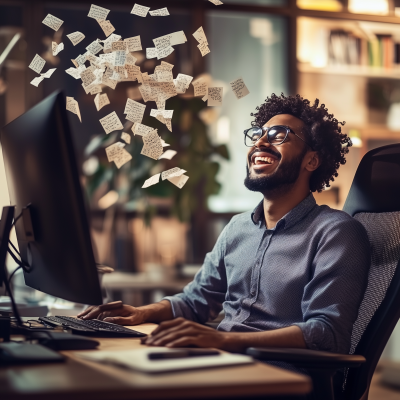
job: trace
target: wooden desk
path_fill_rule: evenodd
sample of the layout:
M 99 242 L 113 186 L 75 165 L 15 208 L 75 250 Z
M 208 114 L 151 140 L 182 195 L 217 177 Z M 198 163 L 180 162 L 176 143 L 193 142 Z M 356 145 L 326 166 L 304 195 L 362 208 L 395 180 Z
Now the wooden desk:
M 126 370 L 82 360 L 70 351 L 64 353 L 67 357 L 67 363 L 0 368 L 0 399 L 5 400 L 27 399 L 50 400 L 101 400 L 182 399 L 221 398 L 243 396 L 247 398 L 258 395 L 268 396 L 279 395 L 299 395 L 309 393 L 311 389 L 311 383 L 307 377 L 260 363 L 251 365 L 199 370 L 151 375 Z M 100 350 L 115 350 L 139 348 L 141 344 L 139 339 L 124 338 L 120 339 L 100 338 Z M 155 324 L 144 324 L 133 328 L 144 333 L 150 333 L 154 328 Z

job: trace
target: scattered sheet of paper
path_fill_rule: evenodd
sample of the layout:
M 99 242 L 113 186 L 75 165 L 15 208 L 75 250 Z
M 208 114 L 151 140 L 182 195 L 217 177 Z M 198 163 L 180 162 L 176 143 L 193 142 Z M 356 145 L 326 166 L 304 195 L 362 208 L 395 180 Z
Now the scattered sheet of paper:
M 92 4 L 90 10 L 88 14 L 88 16 L 97 20 L 106 20 L 110 10 L 96 5 Z
M 106 148 L 105 149 L 108 161 L 110 162 L 114 160 L 122 150 L 124 148 L 125 144 L 121 142 L 117 142 L 111 145 Z
M 46 62 L 44 59 L 37 54 L 36 54 L 34 58 L 28 67 L 37 73 L 40 74 Z
M 114 131 L 118 130 L 123 129 L 123 126 L 120 120 L 115 111 L 111 113 L 99 120 L 102 126 L 106 133 L 107 134 Z
M 91 91 L 90 89 L 90 94 L 93 95 L 98 94 L 102 92 L 102 88 L 100 84 L 96 84 L 98 85 L 89 85 L 92 86 Z
M 160 175 L 162 174 L 158 173 L 145 181 L 142 187 L 142 188 L 146 188 L 156 184 L 159 183 Z
M 29 83 L 32 84 L 34 86 L 38 87 L 38 86 L 44 79 L 44 77 L 42 76 L 40 76 L 35 78 Z
M 65 72 L 70 75 L 76 79 L 80 79 L 80 73 L 77 68 L 71 67 L 69 68 L 68 68 Z
M 194 83 L 193 82 L 194 90 L 194 96 L 203 96 L 207 95 L 208 91 L 208 87 L 206 82 L 204 81 L 198 81 Z
M 208 43 L 203 27 L 201 27 L 193 33 L 194 38 L 200 43 L 206 43 L 208 46 Z
M 126 47 L 126 42 L 124 41 L 116 41 L 111 44 L 111 49 L 114 53 L 114 51 L 124 51 L 125 53 Z
M 223 87 L 209 87 L 208 90 L 208 106 L 221 106 L 222 104 Z
M 223 3 L 222 1 L 218 0 L 208 0 L 215 5 L 219 6 L 217 5 L 222 5 Z
M 142 50 L 141 39 L 139 34 L 138 36 L 127 38 L 123 41 L 127 44 L 127 50 L 129 50 L 129 52 L 141 51 Z
M 156 48 L 159 52 L 163 49 L 168 48 L 172 46 L 185 43 L 187 39 L 183 31 L 178 31 L 173 33 L 166 35 L 153 39 L 153 43 L 154 43 Z
M 78 103 L 73 97 L 68 97 L 67 95 L 66 100 L 66 109 L 71 112 L 77 115 L 80 120 L 80 122 L 82 122 L 81 115 Z
M 189 177 L 185 175 L 181 175 L 176 177 L 168 178 L 168 181 L 172 183 L 180 189 L 185 185 L 189 178 Z
M 144 145 L 142 149 L 141 154 L 153 159 L 156 160 L 162 155 L 163 151 L 162 142 L 161 144 L 161 139 L 158 135 L 157 130 L 153 130 L 153 131 L 143 136 L 143 139 Z
M 159 160 L 162 159 L 166 159 L 171 160 L 177 153 L 177 151 L 173 150 L 168 150 L 164 152 L 159 158 Z
M 165 6 L 165 8 L 154 10 L 149 12 L 151 16 L 168 16 L 170 15 L 167 8 Z
M 175 167 L 173 168 L 162 172 L 162 180 L 169 179 L 175 177 L 177 177 L 183 175 L 186 171 L 178 167 Z
M 96 77 L 93 73 L 88 67 L 86 70 L 81 73 L 81 77 L 83 84 L 84 87 L 86 87 L 93 83 L 96 79 Z
M 175 50 L 172 46 L 170 46 L 160 50 L 157 50 L 157 59 L 159 60 L 168 56 Z
M 59 27 L 60 28 L 64 21 L 56 17 L 51 14 L 48 14 L 42 22 L 42 23 L 46 25 L 55 31 L 58 31 Z
M 125 51 L 116 51 L 112 54 L 114 54 L 114 65 L 117 66 L 123 66 L 125 65 L 126 55 Z
M 62 42 L 59 44 L 55 43 L 57 42 L 52 42 L 52 52 L 53 56 L 55 56 L 59 53 L 64 49 L 64 44 Z
M 75 46 L 82 41 L 85 37 L 86 36 L 82 33 L 78 31 L 77 31 L 70 34 L 66 35 L 70 40 L 73 45 L 74 46 Z
M 106 93 L 102 94 L 99 93 L 95 96 L 94 101 L 95 105 L 97 110 L 98 111 L 104 107 L 106 105 L 110 104 L 109 98 L 108 97 Z
M 127 114 L 126 119 L 127 119 L 132 122 L 136 122 L 141 123 L 143 119 L 144 114 L 146 107 L 146 105 L 140 103 L 128 98 L 126 104 L 124 112 L 124 114 Z
M 152 59 L 157 57 L 158 56 L 158 52 L 156 48 L 146 48 L 146 58 L 148 59 Z
M 122 168 L 121 167 L 132 159 L 132 155 L 124 149 L 122 149 L 122 151 L 118 153 L 114 160 L 113 160 L 118 169 Z
M 95 55 L 96 54 L 103 50 L 103 46 L 96 40 L 91 43 L 91 44 L 86 47 L 86 50 L 90 52 Z
M 50 78 L 56 69 L 57 68 L 51 68 L 53 69 L 49 69 L 46 73 L 42 73 L 41 76 L 44 78 Z
M 150 9 L 150 7 L 147 7 L 137 4 L 136 3 L 131 11 L 131 14 L 133 14 L 137 15 L 141 17 L 146 17 L 148 12 Z
M 134 124 L 131 129 L 134 135 L 144 136 L 154 130 L 154 128 L 138 123 L 134 123 Z M 157 130 L 156 131 L 157 133 Z
M 250 93 L 244 82 L 242 78 L 240 77 L 230 83 L 232 90 L 237 98 L 238 99 L 240 99 L 246 96 Z
M 199 49 L 201 53 L 202 57 L 203 57 L 211 52 L 210 51 L 210 50 L 207 43 L 206 42 L 202 42 L 204 43 L 201 43 L 197 46 Z
M 124 132 L 123 132 L 121 136 L 121 139 L 125 141 L 128 144 L 132 143 L 131 142 L 131 137 L 128 133 Z
M 173 115 L 174 110 L 160 110 L 152 109 L 150 113 L 150 116 L 155 117 L 159 116 L 157 115 L 162 115 L 164 118 L 171 119 Z
M 97 21 L 102 29 L 106 37 L 109 37 L 111 33 L 112 33 L 115 31 L 115 27 L 113 26 L 109 20 L 97 20 Z

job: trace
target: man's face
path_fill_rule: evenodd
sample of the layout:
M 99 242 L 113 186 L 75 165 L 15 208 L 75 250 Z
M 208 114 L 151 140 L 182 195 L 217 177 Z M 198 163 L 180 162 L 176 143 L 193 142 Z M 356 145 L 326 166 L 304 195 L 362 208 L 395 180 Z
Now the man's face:
M 272 145 L 268 143 L 266 135 L 261 138 L 256 144 L 256 146 L 250 147 L 247 156 L 247 176 L 244 183 L 249 190 L 258 191 L 264 194 L 275 192 L 281 189 L 287 188 L 294 184 L 298 178 L 300 173 L 303 160 L 307 150 L 307 145 L 292 133 L 289 133 L 285 142 L 279 145 Z M 299 119 L 293 116 L 286 114 L 273 116 L 264 126 L 269 127 L 277 125 L 282 125 L 290 127 L 296 134 L 305 139 L 304 132 L 304 123 Z

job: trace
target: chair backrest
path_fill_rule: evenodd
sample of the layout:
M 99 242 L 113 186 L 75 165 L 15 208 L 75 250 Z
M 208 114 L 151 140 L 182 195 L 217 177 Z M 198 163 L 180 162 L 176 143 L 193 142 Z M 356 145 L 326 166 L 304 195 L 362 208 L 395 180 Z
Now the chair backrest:
M 400 317 L 400 143 L 375 149 L 367 153 L 363 158 L 358 168 L 345 204 L 343 210 L 361 222 L 367 230 L 372 250 L 372 257 L 367 287 L 352 333 L 350 354 L 357 354 L 362 355 L 366 358 L 367 362 L 359 368 L 349 370 L 347 376 L 344 388 L 345 398 L 353 400 L 367 399 L 369 387 L 375 368 L 391 334 Z

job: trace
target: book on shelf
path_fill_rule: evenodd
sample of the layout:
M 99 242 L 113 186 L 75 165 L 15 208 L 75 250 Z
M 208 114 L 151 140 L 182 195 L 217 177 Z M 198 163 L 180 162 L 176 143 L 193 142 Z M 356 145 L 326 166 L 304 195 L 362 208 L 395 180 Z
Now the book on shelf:
M 328 40 L 327 47 L 329 65 L 355 65 L 375 67 L 379 67 L 387 69 L 391 69 L 395 66 L 400 64 L 400 43 L 396 43 L 391 35 L 383 35 L 376 33 L 373 37 L 371 36 L 368 40 L 363 37 L 359 37 L 351 32 L 343 30 L 331 30 L 327 36 Z

